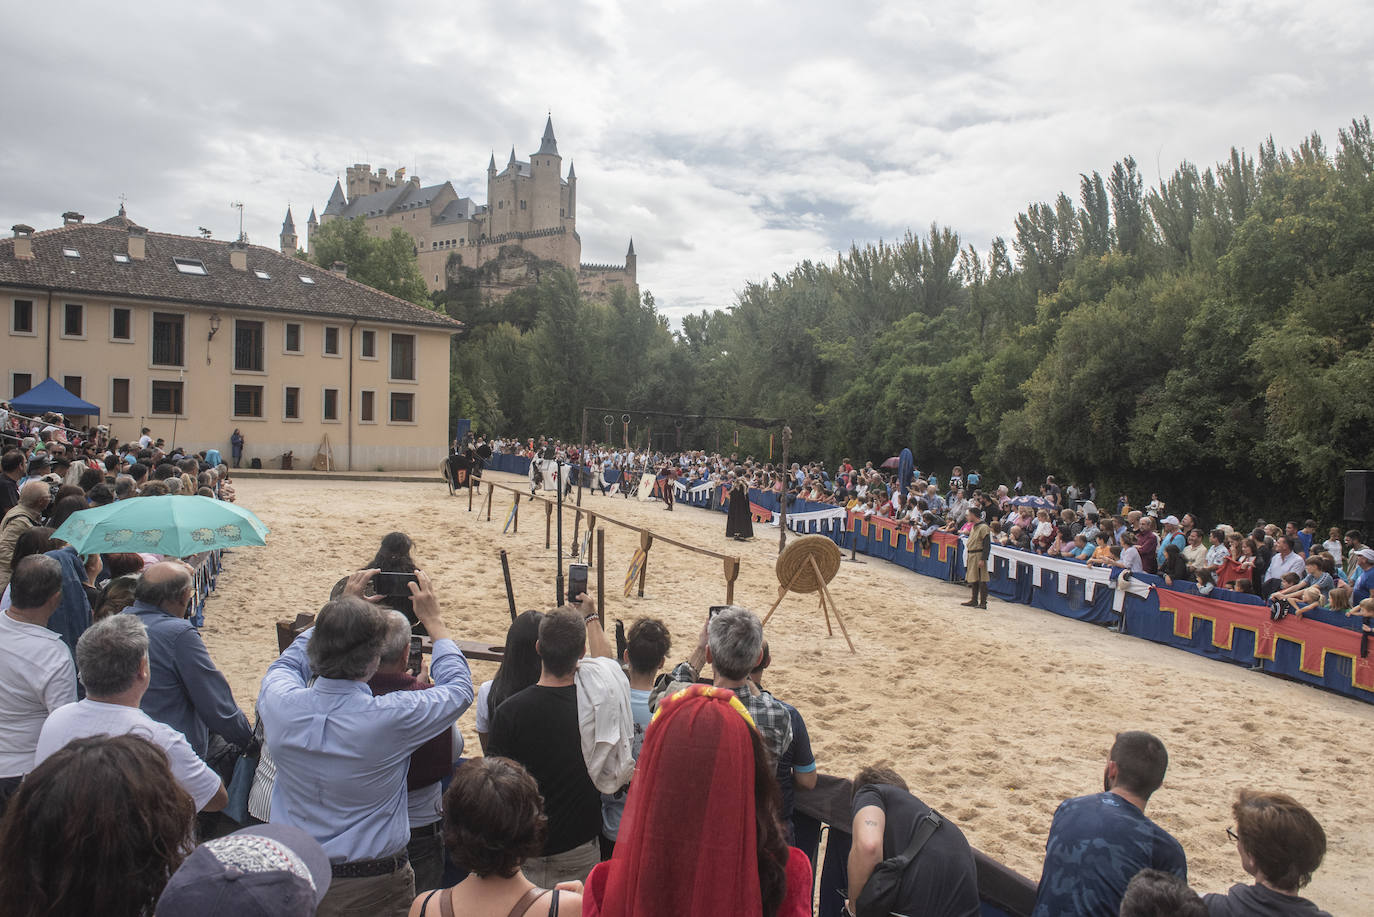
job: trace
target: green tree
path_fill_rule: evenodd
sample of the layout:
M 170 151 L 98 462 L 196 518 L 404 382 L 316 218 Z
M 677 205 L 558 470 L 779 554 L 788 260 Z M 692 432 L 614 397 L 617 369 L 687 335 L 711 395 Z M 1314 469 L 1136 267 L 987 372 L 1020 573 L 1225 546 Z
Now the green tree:
M 397 226 L 387 238 L 374 238 L 367 230 L 362 218 L 348 220 L 335 219 L 319 227 L 312 238 L 313 262 L 328 269 L 337 261 L 346 264 L 350 278 L 386 293 L 427 308 L 434 308 L 418 266 L 413 239 Z

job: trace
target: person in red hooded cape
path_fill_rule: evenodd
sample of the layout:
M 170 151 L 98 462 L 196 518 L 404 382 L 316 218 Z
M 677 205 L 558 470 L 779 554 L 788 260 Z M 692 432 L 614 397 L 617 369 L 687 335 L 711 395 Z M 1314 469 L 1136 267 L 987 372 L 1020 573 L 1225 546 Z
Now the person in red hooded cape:
M 594 917 L 654 917 L 670 913 L 678 917 L 810 917 L 812 869 L 804 853 L 787 845 L 779 817 L 780 799 L 774 768 L 748 713 L 732 691 L 696 684 L 662 700 L 648 730 L 630 789 L 613 858 L 596 866 L 588 878 L 583 901 L 584 914 Z

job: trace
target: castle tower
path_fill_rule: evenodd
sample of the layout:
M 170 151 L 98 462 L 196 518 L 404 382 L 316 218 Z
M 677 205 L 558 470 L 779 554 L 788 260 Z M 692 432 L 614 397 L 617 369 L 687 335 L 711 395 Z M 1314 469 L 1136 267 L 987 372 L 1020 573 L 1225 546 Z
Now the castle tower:
M 575 164 L 570 160 L 567 182 L 568 188 L 567 194 L 566 215 L 569 230 L 576 228 L 574 226 L 576 215 L 576 181 Z
M 290 205 L 287 211 L 282 227 L 280 237 L 280 251 L 286 255 L 294 256 L 298 248 L 296 231 Z
M 632 237 L 630 240 L 625 262 L 625 267 L 631 286 L 637 286 L 637 257 L 634 247 Z
M 319 222 L 314 209 L 312 206 L 307 222 L 307 252 L 310 252 Z
M 531 158 L 531 177 L 533 186 L 528 195 L 528 209 L 520 213 L 522 228 L 529 230 L 554 229 L 560 227 L 567 208 L 562 194 L 561 158 L 558 151 L 550 114 L 547 120 L 538 151 Z
M 325 223 L 331 219 L 342 215 L 345 209 L 347 201 L 340 181 L 336 178 L 336 182 L 323 212 L 321 222 Z

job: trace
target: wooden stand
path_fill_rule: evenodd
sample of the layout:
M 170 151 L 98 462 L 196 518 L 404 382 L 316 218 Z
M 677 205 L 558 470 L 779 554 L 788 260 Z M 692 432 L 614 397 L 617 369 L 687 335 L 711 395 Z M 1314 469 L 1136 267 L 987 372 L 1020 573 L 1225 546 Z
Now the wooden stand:
M 820 606 L 825 618 L 828 635 L 834 635 L 829 618 L 832 611 L 852 654 L 856 651 L 847 631 L 841 612 L 829 592 L 827 583 L 813 557 L 807 558 L 807 562 L 819 585 Z M 776 610 L 806 568 L 802 567 L 787 583 L 781 585 L 779 595 L 765 616 L 762 623 L 766 626 Z
M 312 463 L 312 469 L 316 471 L 325 471 L 327 472 L 336 470 L 330 442 L 328 434 L 325 434 L 319 447 Z

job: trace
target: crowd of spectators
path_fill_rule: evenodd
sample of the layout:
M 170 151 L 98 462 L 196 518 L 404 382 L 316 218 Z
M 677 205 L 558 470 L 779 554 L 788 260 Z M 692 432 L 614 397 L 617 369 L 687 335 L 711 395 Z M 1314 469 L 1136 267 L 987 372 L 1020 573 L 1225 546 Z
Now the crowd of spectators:
M 515 617 L 496 677 L 477 687 L 411 537 L 398 531 L 385 537 L 370 564 L 341 582 L 312 622 L 265 671 L 251 724 L 187 615 L 192 599 L 191 570 L 177 558 L 79 554 L 51 541 L 62 499 L 41 469 L 18 488 L 17 510 L 29 521 L 12 541 L 7 605 L 0 623 L 0 899 L 20 917 L 82 910 L 115 915 L 504 915 L 811 914 L 814 864 L 796 848 L 795 799 L 817 783 L 817 763 L 802 712 L 763 686 L 772 657 L 758 616 L 738 605 L 712 609 L 685 658 L 666 672 L 674 644 L 664 622 L 645 617 L 607 633 L 588 595 Z M 1183 848 L 1143 814 L 1168 765 L 1162 742 L 1144 733 L 1121 733 L 1105 766 L 1103 794 L 1066 801 L 1051 823 L 1036 913 L 1142 913 L 1171 894 L 1190 907 Z M 904 913 L 977 914 L 977 876 L 972 851 L 959 826 L 913 795 L 895 771 L 874 765 L 852 780 L 848 906 L 862 910 L 868 879 L 919 835 L 923 852 L 899 882 L 897 910 Z M 1325 854 L 1325 837 L 1312 814 L 1287 796 L 1246 790 L 1233 807 L 1239 863 L 1256 881 L 1201 900 L 1205 913 L 1323 913 L 1298 895 Z M 802 494 L 815 474 L 832 501 L 869 500 L 912 512 L 882 471 L 845 466 L 833 482 L 816 467 L 787 470 L 699 455 L 660 458 L 692 477 L 744 478 Z M 911 481 L 909 500 L 943 526 L 971 530 L 1008 507 L 960 475 L 942 492 L 929 475 Z M 210 473 L 214 456 L 160 456 L 152 442 L 134 451 L 111 450 L 101 479 L 143 467 L 122 499 L 139 498 L 155 483 Z M 70 607 L 84 607 L 87 619 L 69 646 L 54 621 Z M 466 750 L 456 724 L 472 706 L 482 749 Z M 1164 550 L 1196 530 L 1162 518 Z M 1299 601 L 1324 585 L 1321 564 L 1313 581 L 1279 599 Z M 1101 521 L 1055 500 L 1056 519 Z M 1124 512 L 1131 542 L 1155 530 Z M 109 583 L 131 579 L 126 595 L 112 598 Z M 69 497 L 91 506 L 94 483 Z M 207 477 L 212 496 L 228 478 Z M 27 474 L 36 444 L 20 454 Z

